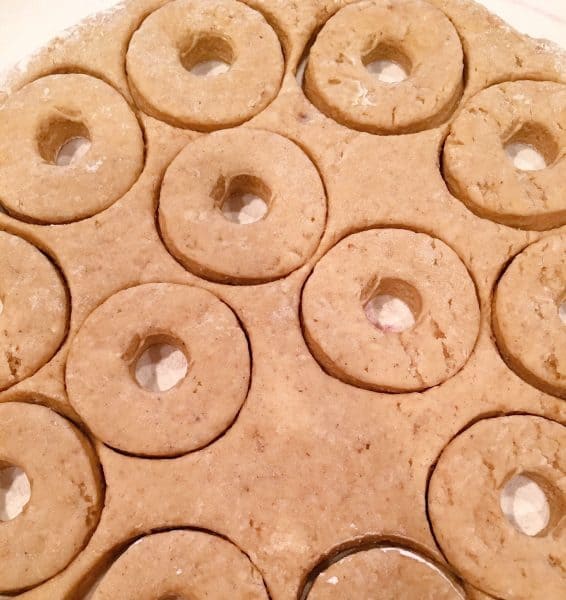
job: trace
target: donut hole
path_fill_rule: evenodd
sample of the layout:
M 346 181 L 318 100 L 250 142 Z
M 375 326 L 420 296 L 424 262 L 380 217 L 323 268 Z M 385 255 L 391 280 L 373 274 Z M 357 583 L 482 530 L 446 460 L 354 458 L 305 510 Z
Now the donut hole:
M 38 150 L 41 157 L 48 163 L 59 166 L 68 166 L 76 163 L 87 153 L 91 146 L 91 141 L 88 129 L 82 122 L 62 117 L 54 117 L 43 124 L 38 131 L 37 140 Z
M 388 333 L 400 333 L 409 329 L 414 326 L 422 310 L 422 299 L 417 289 L 409 283 L 399 279 L 388 278 L 381 280 L 376 287 L 369 285 L 374 290 L 364 294 L 362 298 L 365 314 L 370 323 L 382 331 Z
M 528 123 L 523 125 L 520 129 L 509 138 L 504 145 L 505 152 L 517 170 L 527 171 L 542 170 L 555 161 L 559 153 L 559 147 L 555 140 L 545 127 L 536 123 Z
M 21 514 L 31 497 L 31 487 L 29 479 L 24 470 L 17 466 L 6 462 L 0 462 L 0 521 L 6 522 L 14 519 Z
M 187 355 L 181 342 L 168 335 L 152 335 L 147 338 L 137 353 L 137 357 L 132 364 L 134 379 L 140 387 L 148 391 L 156 393 L 169 391 L 176 386 L 186 377 L 188 370 L 188 362 Z M 139 346 L 139 341 L 135 339 L 134 344 Z
M 206 35 L 198 38 L 195 43 L 193 39 L 185 44 L 180 51 L 180 59 L 181 63 L 186 70 L 192 74 L 201 77 L 208 77 L 220 75 L 229 71 L 234 59 L 233 51 L 231 45 L 222 37 L 210 35 Z
M 548 480 L 536 473 L 525 472 L 511 477 L 501 489 L 500 498 L 500 507 L 506 519 L 518 532 L 531 537 L 545 535 L 559 520 L 564 511 L 564 501 L 559 491 Z
M 410 75 L 412 68 L 412 64 L 409 58 L 397 47 L 387 44 L 379 44 L 362 58 L 362 62 L 368 71 L 373 75 L 381 82 L 387 84 L 397 84 L 407 79 Z
M 218 181 L 212 194 L 217 206 L 227 220 L 242 225 L 251 224 L 261 220 L 267 215 L 271 198 L 271 189 L 260 179 L 252 175 L 239 175 L 231 178 L 226 184 L 225 178 L 221 177 Z

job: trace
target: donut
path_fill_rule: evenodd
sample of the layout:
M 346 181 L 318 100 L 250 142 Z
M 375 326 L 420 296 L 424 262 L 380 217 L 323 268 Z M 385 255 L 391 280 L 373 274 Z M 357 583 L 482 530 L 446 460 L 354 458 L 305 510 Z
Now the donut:
M 545 600 L 562 597 L 564 590 L 564 565 L 566 561 L 566 531 L 564 527 L 564 500 L 566 492 L 566 427 L 541 417 L 522 415 L 488 419 L 477 422 L 451 441 L 442 453 L 431 476 L 428 494 L 428 511 L 436 539 L 447 559 L 464 579 L 477 588 L 495 597 L 513 600 Z M 550 520 L 548 526 L 536 536 L 528 536 L 517 530 L 505 517 L 500 506 L 501 489 L 516 474 L 526 475 L 544 490 L 550 505 Z
M 445 121 L 455 108 L 463 89 L 463 52 L 457 32 L 448 18 L 438 9 L 423 0 L 372 0 L 353 3 L 343 8 L 326 23 L 311 48 L 305 75 L 305 93 L 312 103 L 328 116 L 347 127 L 376 134 L 398 134 L 415 132 L 434 127 Z M 409 76 L 405 80 L 395 84 L 382 82 L 369 71 L 367 66 L 378 60 L 392 60 L 404 67 Z
M 66 288 L 58 271 L 45 255 L 29 243 L 18 237 L 0 230 L 0 390 L 5 389 L 33 374 L 52 358 L 64 339 L 67 329 L 69 310 Z
M 230 127 L 243 123 L 262 111 L 274 99 L 280 88 L 284 70 L 284 59 L 278 36 L 260 13 L 235 0 L 176 0 L 153 12 L 135 33 L 128 48 L 126 64 L 131 90 L 138 106 L 148 114 L 176 126 L 206 131 Z M 204 77 L 190 71 L 196 64 L 212 60 L 219 60 L 230 66 L 228 72 Z
M 168 249 L 185 267 L 198 275 L 215 281 L 233 283 L 259 283 L 285 276 L 308 260 L 316 249 L 324 229 L 326 213 L 325 191 L 317 169 L 299 147 L 284 137 L 267 131 L 241 128 L 218 132 L 200 138 L 188 145 L 173 162 L 167 171 L 162 184 L 159 207 L 159 223 L 163 239 Z M 222 209 L 232 194 L 253 193 L 262 198 L 267 206 L 267 213 L 261 220 L 246 224 L 235 223 L 224 216 Z
M 462 600 L 462 596 L 452 581 L 442 574 L 439 569 L 432 566 L 419 556 L 397 548 L 378 548 L 358 551 L 348 555 L 335 562 L 317 576 L 307 597 L 308 600 L 350 600 L 354 598 L 378 600 L 402 599 L 421 600 Z
M 515 372 L 530 384 L 548 393 L 566 399 L 566 315 L 564 315 L 566 303 L 566 233 L 544 238 L 528 247 L 516 257 L 501 277 L 497 286 L 493 306 L 493 324 L 499 349 L 503 357 Z
M 0 403 L 0 466 L 13 465 L 24 470 L 31 484 L 31 497 L 23 512 L 13 519 L 0 524 L 0 592 L 13 592 L 37 585 L 61 571 L 84 547 L 97 524 L 102 505 L 102 491 L 100 471 L 95 454 L 86 437 L 66 419 L 46 407 L 18 402 Z
M 478 216 L 513 227 L 536 230 L 546 230 L 566 224 L 566 206 L 563 191 L 566 176 L 566 85 L 548 82 L 520 81 L 496 85 L 481 92 L 471 99 L 454 121 L 444 147 L 443 158 L 444 176 L 450 191 Z M 506 154 L 505 145 L 514 142 L 521 142 L 535 147 L 543 154 L 547 167 L 539 170 L 519 170 Z
M 144 166 L 144 141 L 136 116 L 122 96 L 109 85 L 93 77 L 80 74 L 49 75 L 30 83 L 9 97 L 0 109 L 0 204 L 14 217 L 34 223 L 66 223 L 87 218 L 107 208 L 127 192 L 137 179 Z M 67 165 L 56 164 L 60 149 L 68 142 L 77 138 L 84 138 L 90 141 L 90 147 L 84 155 Z
M 212 294 L 204 290 L 184 285 L 160 283 L 142 285 L 124 290 L 112 296 L 91 313 L 71 343 L 66 369 L 66 381 L 70 402 L 94 434 L 109 446 L 131 454 L 154 456 L 170 456 L 188 452 L 208 444 L 226 430 L 236 417 L 246 397 L 250 375 L 250 358 L 246 338 L 233 312 Z M 138 358 L 151 346 L 165 341 L 180 349 L 188 360 L 188 373 L 178 384 L 165 392 L 149 391 L 137 383 L 134 373 Z
M 261 575 L 245 554 L 227 540 L 206 532 L 187 530 L 174 530 L 146 536 L 131 545 L 114 563 L 95 589 L 91 600 L 146 600 L 184 598 L 205 598 L 209 600 L 225 600 L 229 598 L 247 600 L 269 600 Z
M 442 241 L 424 234 L 398 229 L 375 229 L 351 235 L 342 240 L 322 258 L 307 281 L 302 296 L 302 319 L 306 340 L 313 355 L 328 373 L 348 383 L 371 390 L 391 392 L 419 391 L 440 384 L 461 369 L 473 350 L 479 332 L 480 312 L 474 284 L 460 258 Z M 379 296 L 398 298 L 408 306 L 414 319 L 414 325 L 401 331 L 377 326 L 369 309 Z

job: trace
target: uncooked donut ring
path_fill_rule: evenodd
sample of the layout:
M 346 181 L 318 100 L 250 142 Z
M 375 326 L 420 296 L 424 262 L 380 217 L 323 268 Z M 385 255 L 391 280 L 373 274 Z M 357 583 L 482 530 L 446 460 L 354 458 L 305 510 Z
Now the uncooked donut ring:
M 398 229 L 380 229 L 351 235 L 342 240 L 319 261 L 305 286 L 302 299 L 302 317 L 306 340 L 315 357 L 327 372 L 343 381 L 372 390 L 396 392 L 419 391 L 441 383 L 453 375 L 465 364 L 473 349 L 479 330 L 480 311 L 474 285 L 464 265 L 456 254 L 444 242 L 426 235 Z M 410 309 L 416 322 L 412 327 L 400 332 L 382 329 L 371 323 L 364 308 L 374 298 L 382 295 L 400 298 Z
M 17 466 L 24 470 L 31 484 L 31 498 L 21 514 L 9 521 L 0 523 L 0 592 L 14 591 L 37 585 L 62 570 L 84 547 L 97 524 L 102 506 L 101 478 L 97 458 L 86 437 L 67 420 L 46 407 L 16 402 L 0 403 L 0 468 L 3 463 Z
M 107 208 L 129 190 L 143 169 L 144 159 L 144 143 L 142 133 L 135 115 L 121 95 L 105 82 L 89 76 L 78 74 L 48 76 L 35 81 L 10 96 L 0 111 L 0 201 L 9 213 L 23 220 L 40 223 L 65 223 L 89 217 Z M 60 150 L 65 143 L 76 138 L 87 138 L 91 145 L 85 155 L 65 167 L 55 163 Z
M 566 429 L 560 424 L 536 416 L 510 416 L 480 421 L 452 440 L 442 453 L 431 477 L 428 498 L 429 515 L 435 536 L 447 559 L 469 583 L 492 596 L 512 600 L 546 600 L 564 597 L 564 565 L 566 561 L 566 530 L 564 526 L 564 506 L 566 490 Z M 544 531 L 531 537 L 519 532 L 505 517 L 500 506 L 501 490 L 512 477 L 524 473 L 544 490 L 550 505 L 550 522 Z
M 71 344 L 66 371 L 66 384 L 71 403 L 95 435 L 110 446 L 134 454 L 158 456 L 176 455 L 200 448 L 214 439 L 229 427 L 240 409 L 247 394 L 250 371 L 250 358 L 246 338 L 233 312 L 212 294 L 204 290 L 184 285 L 162 283 L 141 285 L 120 292 L 109 298 L 88 317 Z M 165 392 L 153 392 L 139 386 L 133 374 L 137 360 L 150 345 L 167 342 L 183 351 L 188 361 L 188 373 L 176 386 Z
M 462 600 L 462 596 L 451 581 L 437 570 L 418 559 L 406 554 L 403 550 L 390 548 L 374 548 L 366 550 L 361 550 L 346 556 L 335 562 L 318 575 L 308 595 L 308 600 L 350 600 L 355 599 L 388 600 L 396 599 L 427 600 Z
M 151 14 L 133 36 L 127 54 L 127 70 L 132 93 L 138 105 L 148 114 L 177 126 L 207 131 L 234 126 L 243 123 L 264 109 L 275 97 L 280 87 L 284 69 L 284 61 L 280 43 L 276 34 L 260 13 L 235 0 L 174 0 Z M 195 64 L 209 60 L 221 60 L 230 66 L 228 71 L 218 75 L 200 76 L 189 71 Z
M 268 596 L 260 573 L 245 555 L 233 544 L 217 536 L 198 531 L 176 530 L 147 536 L 133 544 L 116 560 L 95 590 L 92 600 L 147 600 L 183 598 L 189 599 L 226 600 L 268 600 Z
M 5 389 L 34 373 L 52 358 L 62 342 L 66 332 L 69 312 L 67 293 L 60 274 L 50 261 L 37 249 L 29 243 L 14 235 L 0 231 L 0 390 Z
M 500 279 L 496 290 L 493 315 L 494 330 L 500 350 L 507 363 L 526 381 L 542 390 L 566 399 L 566 233 L 558 236 L 549 236 L 530 246 L 516 257 Z
M 274 133 L 246 128 L 218 132 L 198 139 L 187 146 L 169 167 L 162 185 L 159 210 L 159 221 L 164 241 L 172 254 L 188 269 L 203 277 L 217 281 L 235 283 L 258 283 L 284 276 L 302 265 L 316 250 L 325 225 L 326 203 L 324 188 L 317 170 L 303 151 L 294 143 Z M 222 204 L 234 193 L 252 192 L 261 196 L 269 207 L 266 216 L 254 223 L 243 225 L 229 221 L 221 211 Z
M 443 161 L 445 178 L 450 191 L 478 215 L 506 225 L 528 229 L 543 230 L 554 228 L 566 224 L 566 203 L 564 197 L 564 186 L 566 179 L 566 85 L 548 82 L 520 81 L 497 85 L 481 92 L 468 103 L 453 123 L 444 148 Z M 539 170 L 518 170 L 505 152 L 505 144 L 513 142 L 522 142 L 536 147 L 544 156 L 547 167 Z
M 310 100 L 323 112 L 343 125 L 363 131 L 380 134 L 398 134 L 418 131 L 436 126 L 445 121 L 453 110 L 461 95 L 463 87 L 463 52 L 457 32 L 448 18 L 438 9 L 423 0 L 372 0 L 354 3 L 342 9 L 326 23 L 311 49 L 305 76 L 305 91 Z M 383 83 L 365 67 L 376 60 L 392 60 L 403 65 L 409 76 L 397 84 Z

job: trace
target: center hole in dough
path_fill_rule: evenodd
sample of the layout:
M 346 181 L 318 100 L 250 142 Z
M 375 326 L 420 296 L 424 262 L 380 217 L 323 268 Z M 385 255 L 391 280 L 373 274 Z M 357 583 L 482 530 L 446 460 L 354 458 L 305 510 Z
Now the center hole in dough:
M 563 300 L 562 300 L 558 307 L 558 311 L 559 317 L 562 323 L 562 324 L 566 325 L 566 299 L 565 299 Z M 1 310 L 0 313 L 1 315 Z
M 264 218 L 268 212 L 271 198 L 271 192 L 267 185 L 260 179 L 251 175 L 239 175 L 230 179 L 227 185 L 224 178 L 220 178 L 215 187 L 213 196 L 224 217 L 228 220 L 241 225 L 252 224 Z
M 9 463 L 0 462 L 0 521 L 10 521 L 17 517 L 23 510 L 29 501 L 31 496 L 31 485 L 26 473 L 21 468 Z
M 229 71 L 234 60 L 233 50 L 229 43 L 224 39 L 218 36 L 207 35 L 198 38 L 195 42 L 194 38 L 180 50 L 180 59 L 181 63 L 185 69 L 194 75 L 202 77 L 210 77 L 220 75 Z
M 91 146 L 90 134 L 86 126 L 81 122 L 58 116 L 47 121 L 39 128 L 37 139 L 39 155 L 48 163 L 59 166 L 66 166 L 75 164 L 88 152 Z
M 396 47 L 386 44 L 380 44 L 363 57 L 362 61 L 368 71 L 373 75 L 382 83 L 391 84 L 397 84 L 407 79 L 411 72 L 412 67 L 411 62 L 407 56 Z
M 136 382 L 144 389 L 151 392 L 164 392 L 171 389 L 184 379 L 188 371 L 188 362 L 186 354 L 182 349 L 182 345 L 168 336 L 150 336 L 144 343 L 137 359 L 134 363 L 134 374 Z
M 558 146 L 554 139 L 544 127 L 535 123 L 527 123 L 508 139 L 504 145 L 505 152 L 517 170 L 531 171 L 544 169 L 555 161 L 559 151 Z
M 422 307 L 422 301 L 419 293 L 415 287 L 405 281 L 398 279 L 382 279 L 373 292 L 364 295 L 369 297 L 364 304 L 364 309 L 367 319 L 376 327 L 384 332 L 399 333 L 407 330 L 413 327 L 420 314 Z
M 549 498 L 539 483 L 534 481 L 532 477 L 525 474 L 520 474 L 511 478 L 502 488 L 500 496 L 500 507 L 507 520 L 517 531 L 528 536 L 536 536 L 548 527 L 551 516 Z

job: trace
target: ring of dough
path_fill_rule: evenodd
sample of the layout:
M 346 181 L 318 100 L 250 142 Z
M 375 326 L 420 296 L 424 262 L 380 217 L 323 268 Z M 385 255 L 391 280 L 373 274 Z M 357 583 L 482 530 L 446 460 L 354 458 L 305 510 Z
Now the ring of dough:
M 372 390 L 394 392 L 418 391 L 440 384 L 460 370 L 472 352 L 479 330 L 480 312 L 474 284 L 459 257 L 443 242 L 430 236 L 399 229 L 378 229 L 350 235 L 337 244 L 319 261 L 305 286 L 302 299 L 302 317 L 305 336 L 312 353 L 327 372 L 348 383 Z M 389 331 L 373 325 L 363 308 L 373 299 L 382 295 L 397 297 L 409 307 L 415 319 L 414 326 L 401 332 Z
M 441 600 L 462 600 L 462 597 L 453 583 L 437 569 L 425 564 L 424 559 L 413 558 L 402 550 L 390 548 L 375 548 L 367 550 L 363 550 L 350 554 L 334 563 L 318 575 L 308 595 L 308 600 L 344 600 L 353 598 L 378 600 L 405 599 L 413 598 Z
M 61 275 L 45 255 L 29 243 L 14 235 L 0 230 L 0 390 L 5 389 L 34 373 L 51 359 L 60 346 L 66 334 L 69 311 L 67 293 Z
M 566 207 L 563 190 L 566 177 L 566 85 L 547 82 L 521 81 L 497 85 L 480 92 L 464 108 L 453 123 L 443 153 L 444 176 L 450 191 L 477 215 L 509 226 L 537 230 L 546 230 L 566 224 Z M 535 147 L 544 156 L 547 167 L 539 170 L 518 170 L 506 154 L 505 144 L 521 142 Z
M 501 354 L 514 371 L 530 384 L 546 392 L 566 399 L 566 321 L 561 320 L 560 311 L 564 312 L 566 297 L 566 234 L 545 238 L 530 246 L 516 257 L 500 279 L 496 290 L 493 314 L 494 331 Z
M 66 384 L 71 403 L 93 433 L 108 445 L 128 453 L 151 456 L 172 456 L 198 449 L 212 441 L 228 428 L 237 415 L 246 397 L 250 375 L 250 357 L 246 338 L 233 312 L 212 294 L 204 290 L 184 285 L 162 283 L 141 285 L 120 292 L 109 298 L 88 317 L 71 344 L 66 371 Z M 165 392 L 152 392 L 141 387 L 135 380 L 134 373 L 137 360 L 152 344 L 169 342 L 183 351 L 188 363 L 188 373 L 177 385 Z
M 310 50 L 305 79 L 305 94 L 322 112 L 347 127 L 376 134 L 399 134 L 419 131 L 439 125 L 453 112 L 463 90 L 463 52 L 457 32 L 448 18 L 438 9 L 423 0 L 380 0 L 358 2 L 342 9 L 326 23 Z M 403 66 L 408 74 L 407 79 L 395 84 L 382 82 L 365 67 L 377 60 L 392 60 Z
M 150 14 L 133 36 L 127 54 L 127 71 L 132 93 L 139 107 L 147 113 L 172 125 L 206 131 L 235 126 L 248 120 L 263 110 L 274 99 L 280 88 L 284 70 L 284 60 L 279 39 L 262 14 L 235 0 L 176 0 Z M 229 71 L 221 74 L 202 77 L 190 71 L 195 65 L 208 60 L 220 60 L 230 65 Z
M 495 597 L 522 600 L 545 600 L 562 597 L 564 589 L 563 566 L 566 562 L 566 531 L 563 525 L 566 488 L 566 428 L 558 423 L 536 416 L 510 416 L 479 421 L 450 442 L 441 455 L 431 477 L 428 495 L 429 514 L 436 539 L 447 559 L 465 580 L 477 588 Z M 532 537 L 519 532 L 505 517 L 500 506 L 500 491 L 512 477 L 524 473 L 545 491 L 551 510 L 549 525 L 541 532 Z
M 159 209 L 159 221 L 163 238 L 170 252 L 188 269 L 203 277 L 217 281 L 235 283 L 258 283 L 282 277 L 304 264 L 316 249 L 325 226 L 326 200 L 324 188 L 317 170 L 303 151 L 291 141 L 274 133 L 246 128 L 219 132 L 198 139 L 187 146 L 170 166 L 163 180 Z M 233 194 L 250 192 L 261 196 L 269 207 L 264 218 L 250 224 L 238 224 L 227 219 L 220 208 Z
M 231 543 L 217 536 L 199 531 L 175 530 L 146 536 L 134 543 L 116 560 L 95 590 L 92 600 L 121 600 L 190 599 L 225 600 L 230 599 L 269 600 L 261 575 L 244 553 Z
M 90 76 L 78 74 L 48 76 L 35 81 L 9 97 L 0 111 L 0 202 L 11 215 L 27 221 L 39 223 L 65 223 L 87 218 L 107 208 L 127 192 L 137 179 L 143 168 L 144 160 L 144 143 L 141 130 L 136 117 L 122 96 L 108 84 Z M 84 155 L 65 166 L 56 163 L 59 152 L 65 143 L 76 138 L 87 138 L 91 146 Z
M 31 486 L 31 498 L 20 515 L 0 524 L 0 592 L 16 591 L 36 585 L 60 572 L 84 547 L 97 524 L 102 505 L 102 488 L 99 465 L 95 453 L 85 436 L 67 420 L 47 407 L 17 402 L 0 403 L 0 468 L 3 463 L 17 466 L 25 471 Z

